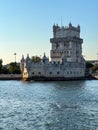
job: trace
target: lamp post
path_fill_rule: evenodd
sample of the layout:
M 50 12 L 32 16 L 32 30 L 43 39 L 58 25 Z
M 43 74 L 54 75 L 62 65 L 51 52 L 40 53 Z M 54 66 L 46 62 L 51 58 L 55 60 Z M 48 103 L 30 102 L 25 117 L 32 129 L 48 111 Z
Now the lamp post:
M 14 53 L 15 59 L 15 64 L 16 62 L 16 53 Z

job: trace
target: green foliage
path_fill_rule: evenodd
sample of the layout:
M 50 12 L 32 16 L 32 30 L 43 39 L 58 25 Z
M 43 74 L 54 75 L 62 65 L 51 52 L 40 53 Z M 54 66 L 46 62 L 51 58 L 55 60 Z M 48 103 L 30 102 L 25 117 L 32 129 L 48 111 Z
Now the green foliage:
M 32 56 L 31 61 L 32 62 L 36 62 L 34 63 L 38 62 L 41 62 L 41 58 L 37 56 Z
M 1 58 L 0 60 L 0 68 L 2 68 L 2 62 L 3 62 Z
M 9 71 L 9 73 L 14 74 L 20 74 L 21 73 L 19 65 L 18 66 L 16 62 L 12 62 L 12 64 L 11 62 L 8 69 Z
M 3 74 L 9 74 L 9 72 L 7 68 L 3 66 L 1 72 Z
M 18 64 L 15 62 L 10 63 L 9 66 L 10 67 L 6 67 L 2 65 L 3 62 L 1 58 L 0 60 L 0 74 L 20 74 L 21 72 L 19 64 Z
M 94 65 L 92 68 L 93 73 L 94 72 L 98 70 L 98 64 Z
M 0 60 L 0 75 L 2 72 L 2 62 L 3 62 L 1 58 Z
M 91 62 L 86 62 L 86 68 L 88 69 L 94 66 L 92 65 L 94 64 L 89 63 Z

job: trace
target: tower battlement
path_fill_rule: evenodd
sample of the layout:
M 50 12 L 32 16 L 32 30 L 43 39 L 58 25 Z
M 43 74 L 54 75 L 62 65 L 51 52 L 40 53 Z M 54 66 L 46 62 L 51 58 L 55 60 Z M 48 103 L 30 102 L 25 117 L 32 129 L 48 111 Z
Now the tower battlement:
M 78 37 L 79 39 L 80 35 L 80 26 L 79 25 L 76 27 L 72 26 L 72 25 L 70 22 L 69 25 L 64 27 L 65 26 L 61 26 L 61 27 L 57 25 L 59 24 L 55 25 L 54 23 L 53 28 L 53 36 L 54 38 L 65 37 L 69 37 L 67 36 L 74 37 Z

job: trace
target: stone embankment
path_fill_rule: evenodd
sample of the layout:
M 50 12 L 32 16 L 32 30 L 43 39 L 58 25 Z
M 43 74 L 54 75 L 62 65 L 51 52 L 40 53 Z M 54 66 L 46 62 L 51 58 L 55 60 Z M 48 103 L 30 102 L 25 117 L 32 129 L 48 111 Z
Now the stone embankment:
M 22 74 L 0 74 L 0 80 L 21 80 L 22 78 Z

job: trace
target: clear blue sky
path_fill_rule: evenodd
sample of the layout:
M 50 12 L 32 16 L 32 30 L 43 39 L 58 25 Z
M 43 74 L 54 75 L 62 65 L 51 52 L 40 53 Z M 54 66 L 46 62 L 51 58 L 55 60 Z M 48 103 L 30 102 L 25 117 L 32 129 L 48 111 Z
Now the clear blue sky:
M 97 59 L 98 47 L 98 0 L 0 0 L 0 58 L 2 58 L 4 64 L 15 61 L 14 56 L 15 51 L 17 54 L 17 61 L 20 61 L 22 54 L 27 55 L 27 53 L 29 53 L 31 57 L 33 55 L 37 55 L 42 56 L 45 51 L 48 56 L 50 55 L 50 50 L 51 46 L 50 41 L 49 41 L 52 36 L 52 25 L 55 23 L 61 25 L 61 16 L 62 18 L 62 22 L 64 26 L 68 25 L 70 21 L 71 21 L 74 26 L 77 26 L 79 23 L 81 27 L 81 36 L 84 40 L 83 47 L 83 55 L 84 55 L 86 59 Z

